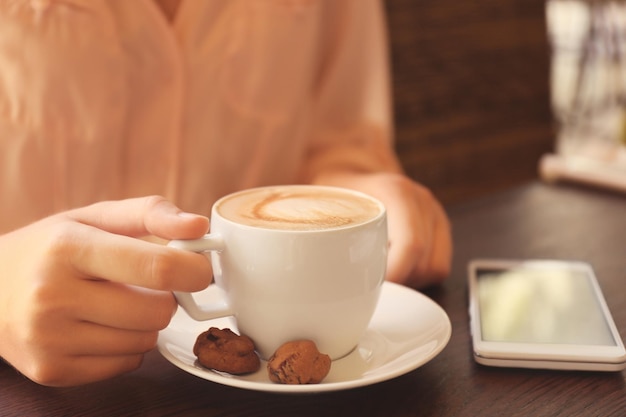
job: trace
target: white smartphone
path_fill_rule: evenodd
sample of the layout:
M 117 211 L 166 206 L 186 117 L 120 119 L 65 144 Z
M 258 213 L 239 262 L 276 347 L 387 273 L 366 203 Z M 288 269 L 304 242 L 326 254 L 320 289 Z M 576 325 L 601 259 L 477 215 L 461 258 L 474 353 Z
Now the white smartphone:
M 589 264 L 581 262 L 538 260 L 505 260 L 479 259 L 469 263 L 469 300 L 470 328 L 473 342 L 474 358 L 478 363 L 491 366 L 595 371 L 620 371 L 626 368 L 626 353 L 623 342 L 608 308 L 592 268 Z

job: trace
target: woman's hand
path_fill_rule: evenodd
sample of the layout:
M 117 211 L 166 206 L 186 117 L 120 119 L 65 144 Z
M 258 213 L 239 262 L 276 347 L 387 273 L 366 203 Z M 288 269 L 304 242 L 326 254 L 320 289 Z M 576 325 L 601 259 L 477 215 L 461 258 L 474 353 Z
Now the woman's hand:
M 41 384 L 59 386 L 80 384 L 103 379 L 135 369 L 140 365 L 144 354 L 155 346 L 159 330 L 167 326 L 177 307 L 171 291 L 198 291 L 209 285 L 212 275 L 210 262 L 204 255 L 170 248 L 137 238 L 150 235 L 165 239 L 188 239 L 201 237 L 208 229 L 208 218 L 184 213 L 161 197 L 148 197 L 114 202 L 105 202 L 55 215 L 0 237 L 0 355 L 29 378 Z
M 452 241 L 449 221 L 442 207 L 428 189 L 414 182 L 404 175 L 395 173 L 375 173 L 371 174 L 342 172 L 340 173 L 329 173 L 317 178 L 316 183 L 340 186 L 364 192 L 377 198 L 383 202 L 387 209 L 389 240 L 389 249 L 387 275 L 387 280 L 420 288 L 439 283 L 449 275 L 452 253 Z

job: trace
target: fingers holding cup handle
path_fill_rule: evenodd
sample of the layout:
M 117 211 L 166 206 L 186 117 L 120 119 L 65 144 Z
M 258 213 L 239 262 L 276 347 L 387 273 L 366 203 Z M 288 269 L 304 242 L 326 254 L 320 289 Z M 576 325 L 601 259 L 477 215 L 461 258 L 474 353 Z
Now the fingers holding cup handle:
M 203 321 L 233 315 L 233 312 L 225 300 L 214 301 L 208 304 L 198 305 L 191 293 L 174 291 L 174 295 L 178 303 L 192 319 L 199 321 Z M 208 234 L 199 239 L 189 240 L 173 240 L 168 243 L 169 247 L 201 253 L 211 251 L 220 251 L 224 249 L 224 242 L 222 238 L 219 234 Z

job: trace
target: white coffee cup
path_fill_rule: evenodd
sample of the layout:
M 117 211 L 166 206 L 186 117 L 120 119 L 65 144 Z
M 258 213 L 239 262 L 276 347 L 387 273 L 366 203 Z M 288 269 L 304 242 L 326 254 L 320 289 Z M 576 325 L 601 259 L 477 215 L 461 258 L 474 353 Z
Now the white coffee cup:
M 190 293 L 175 293 L 178 303 L 194 320 L 206 320 L 233 315 L 239 332 L 252 338 L 261 357 L 267 359 L 282 343 L 297 339 L 313 339 L 320 351 L 337 360 L 355 348 L 365 331 L 376 307 L 385 273 L 387 254 L 387 233 L 386 212 L 382 202 L 364 194 L 340 188 L 307 185 L 254 188 L 229 195 L 214 203 L 211 216 L 211 232 L 200 239 L 171 241 L 169 246 L 199 252 L 210 252 L 216 285 L 223 290 L 224 299 L 217 303 L 198 306 Z

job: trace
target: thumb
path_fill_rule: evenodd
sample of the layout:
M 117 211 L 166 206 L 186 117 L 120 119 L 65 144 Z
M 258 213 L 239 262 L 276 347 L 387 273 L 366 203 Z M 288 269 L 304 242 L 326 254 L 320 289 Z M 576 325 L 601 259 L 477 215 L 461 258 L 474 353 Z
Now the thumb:
M 152 235 L 165 239 L 190 239 L 199 238 L 209 230 L 209 221 L 207 217 L 184 212 L 162 196 L 151 196 L 117 201 L 108 201 L 96 203 L 89 206 L 73 210 L 67 213 L 68 216 L 77 221 L 112 233 L 136 237 Z

